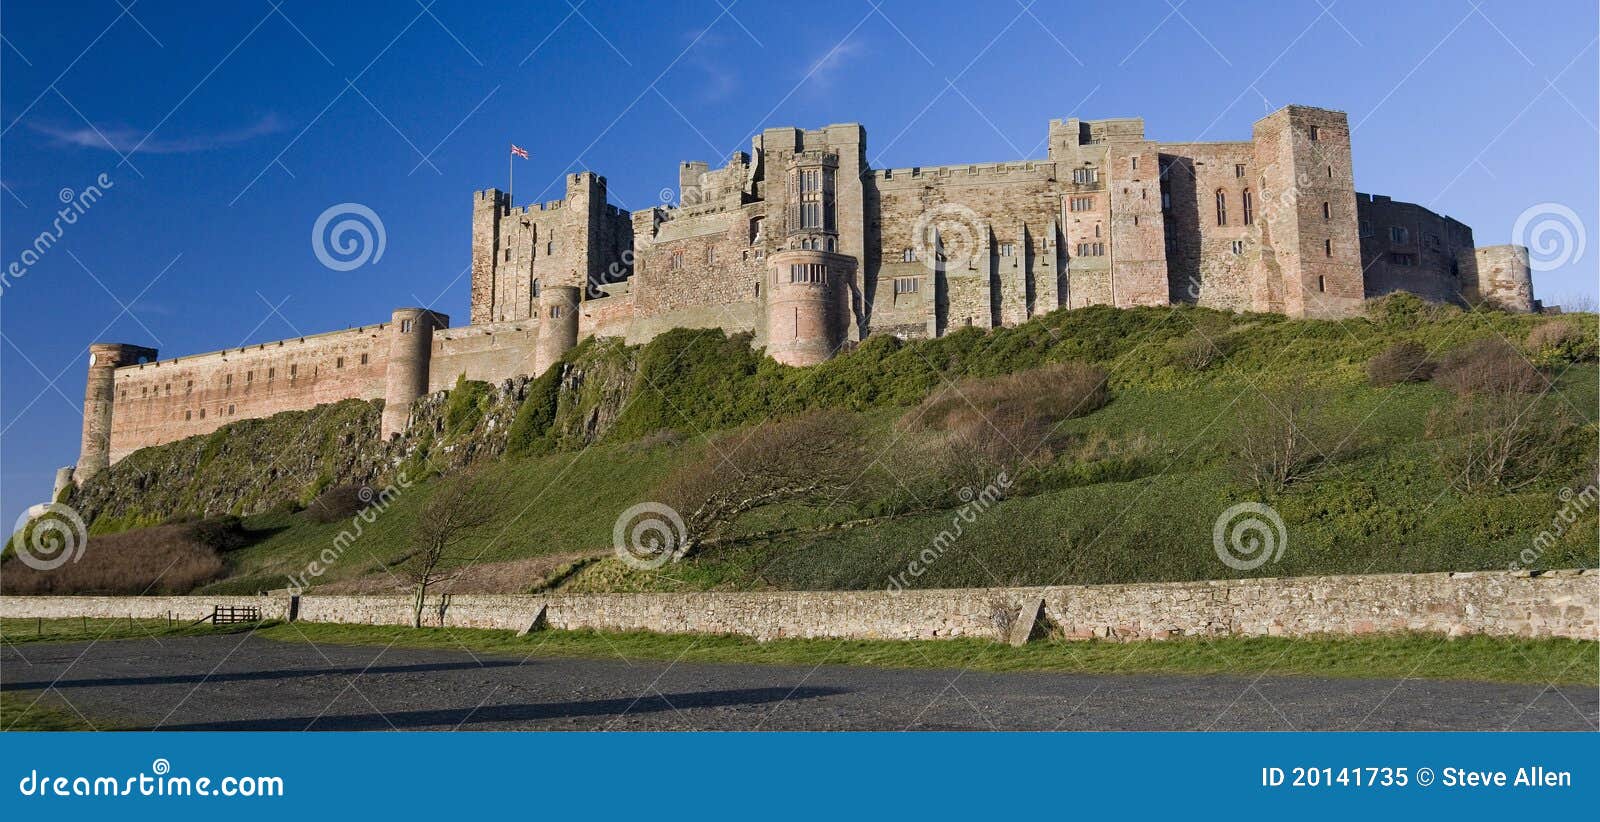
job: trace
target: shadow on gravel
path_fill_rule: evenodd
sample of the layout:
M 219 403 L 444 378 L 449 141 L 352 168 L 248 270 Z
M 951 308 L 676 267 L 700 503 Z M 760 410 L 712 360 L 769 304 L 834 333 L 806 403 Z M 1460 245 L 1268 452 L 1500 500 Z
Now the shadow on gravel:
M 826 687 L 773 687 L 692 692 L 644 697 L 526 704 L 488 705 L 479 707 L 240 720 L 163 725 L 161 731 L 349 731 L 400 730 L 442 726 L 456 728 L 468 725 L 523 722 L 592 716 L 609 716 L 784 702 L 848 693 L 847 689 Z
M 208 683 L 238 681 L 276 680 L 333 675 L 371 675 L 423 673 L 471 669 L 514 667 L 525 664 L 538 664 L 509 660 L 484 660 L 363 667 L 358 666 L 234 672 L 220 672 L 208 674 L 159 675 L 140 677 L 118 677 L 67 679 L 57 681 L 17 682 L 4 682 L 4 690 L 31 690 L 51 688 L 110 687 Z

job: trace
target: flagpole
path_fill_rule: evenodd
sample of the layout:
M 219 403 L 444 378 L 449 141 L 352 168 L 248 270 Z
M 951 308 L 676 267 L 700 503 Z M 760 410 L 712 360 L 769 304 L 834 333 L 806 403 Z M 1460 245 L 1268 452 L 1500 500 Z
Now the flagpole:
M 514 204 L 514 155 L 508 150 L 508 202 Z

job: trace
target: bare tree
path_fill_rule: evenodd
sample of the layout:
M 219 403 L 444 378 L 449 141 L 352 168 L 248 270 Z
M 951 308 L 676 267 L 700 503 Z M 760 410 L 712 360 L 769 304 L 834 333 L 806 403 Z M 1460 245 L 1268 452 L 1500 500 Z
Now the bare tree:
M 674 472 L 652 494 L 681 514 L 687 534 L 678 555 L 685 556 L 706 542 L 723 537 L 736 518 L 756 508 L 784 502 L 830 502 L 849 493 L 871 459 L 860 442 L 859 423 L 851 414 L 835 411 L 818 411 L 764 423 L 711 443 L 701 459 Z
M 455 548 L 478 528 L 491 520 L 495 495 L 478 489 L 476 474 L 468 473 L 442 480 L 422 508 L 412 539 L 412 553 L 398 565 L 398 571 L 415 589 L 413 624 L 420 629 L 429 588 L 454 577 L 460 572 Z
M 1428 434 L 1435 442 L 1435 459 L 1446 481 L 1463 493 L 1513 492 L 1545 477 L 1556 464 L 1566 444 L 1565 438 L 1572 425 L 1570 421 L 1536 403 L 1505 395 L 1461 398 L 1452 408 L 1435 410 L 1429 417 Z
M 1277 493 L 1302 480 L 1333 460 L 1340 453 L 1349 449 L 1348 438 L 1331 429 L 1326 419 L 1316 411 L 1323 404 L 1318 393 L 1302 382 L 1296 381 L 1261 394 L 1255 403 L 1241 406 L 1236 418 L 1240 423 L 1234 439 L 1232 461 L 1237 474 L 1262 494 Z

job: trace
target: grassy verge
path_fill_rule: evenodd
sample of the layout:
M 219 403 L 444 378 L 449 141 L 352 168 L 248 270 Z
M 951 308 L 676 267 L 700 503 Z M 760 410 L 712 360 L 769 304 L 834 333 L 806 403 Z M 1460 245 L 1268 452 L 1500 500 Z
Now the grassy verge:
M 31 692 L 0 691 L 0 731 L 77 731 L 108 730 L 105 726 L 92 724 L 69 707 Z
M 1539 684 L 1597 685 L 1600 644 L 1592 641 L 1474 637 L 1451 640 L 1429 635 L 1389 635 L 1357 637 L 1180 639 L 1161 642 L 1038 642 L 1019 648 L 980 639 L 923 641 L 779 640 L 762 643 L 744 637 L 660 634 L 644 632 L 543 631 L 519 638 L 511 631 L 472 629 L 426 629 L 298 623 L 265 627 L 257 635 L 276 640 L 462 650 L 512 656 L 615 658 L 717 663 L 808 665 L 830 664 L 901 668 L 962 668 L 983 671 L 1043 671 L 1094 674 L 1197 674 L 1251 676 L 1260 674 L 1355 678 L 1425 678 Z
M 239 625 L 216 627 L 209 624 L 194 625 L 184 621 L 170 621 L 166 619 L 69 619 L 0 619 L 0 640 L 13 645 L 41 642 L 81 642 L 124 639 L 164 638 L 173 636 L 206 635 L 238 632 L 251 629 L 251 625 Z

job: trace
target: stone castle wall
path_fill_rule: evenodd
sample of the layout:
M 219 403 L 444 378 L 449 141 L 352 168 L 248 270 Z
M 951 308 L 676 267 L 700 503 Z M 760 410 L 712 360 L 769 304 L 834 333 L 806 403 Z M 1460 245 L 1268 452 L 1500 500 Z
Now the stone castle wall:
M 1177 302 L 1314 317 L 1351 317 L 1364 299 L 1402 288 L 1442 302 L 1484 301 L 1521 311 L 1536 310 L 1525 251 L 1513 246 L 1473 250 L 1470 227 L 1415 205 L 1355 193 L 1347 117 L 1341 112 L 1291 105 L 1257 121 L 1249 141 L 1185 143 L 1151 141 L 1140 118 L 1051 121 L 1045 160 L 874 170 L 866 162 L 866 131 L 858 124 L 766 129 L 718 170 L 696 161 L 679 166 L 680 205 L 625 212 L 607 203 L 607 180 L 589 171 L 566 175 L 564 199 L 515 208 L 508 194 L 492 189 L 474 193 L 472 220 L 470 325 L 438 328 L 426 353 L 401 346 L 415 362 L 390 363 L 389 323 L 157 362 L 136 363 L 135 346 L 101 345 L 107 357 L 120 350 L 129 360 L 91 368 L 78 480 L 137 449 L 211 431 L 227 422 L 353 398 L 387 398 L 385 436 L 404 424 L 406 398 L 451 387 L 459 376 L 490 382 L 541 373 L 581 339 L 601 334 L 639 344 L 673 328 L 720 328 L 809 364 L 873 333 L 913 338 L 1017 324 L 1060 307 L 1162 305 Z M 854 264 L 829 265 L 828 300 L 804 307 L 782 302 L 794 254 L 832 253 Z M 827 169 L 826 224 L 802 224 L 801 170 Z M 392 392 L 388 383 L 420 368 L 426 376 Z
M 960 637 L 996 638 L 1006 620 L 1043 602 L 1046 626 L 1064 638 L 1128 641 L 1182 637 L 1351 635 L 1409 632 L 1454 636 L 1474 635 L 1600 639 L 1600 577 L 1591 571 L 1558 571 L 1539 574 L 1500 572 L 1404 574 L 1028 588 L 879 591 L 562 595 L 458 595 L 430 603 L 425 624 L 515 630 L 530 629 L 541 612 L 548 628 L 742 635 L 758 638 L 937 639 Z M 286 617 L 291 606 L 288 595 L 253 597 L 0 597 L 0 616 L 7 618 L 70 617 L 199 619 L 216 605 L 257 605 L 267 619 Z M 310 594 L 299 598 L 298 619 L 311 622 L 388 625 L 410 625 L 412 601 L 407 595 L 347 596 Z

